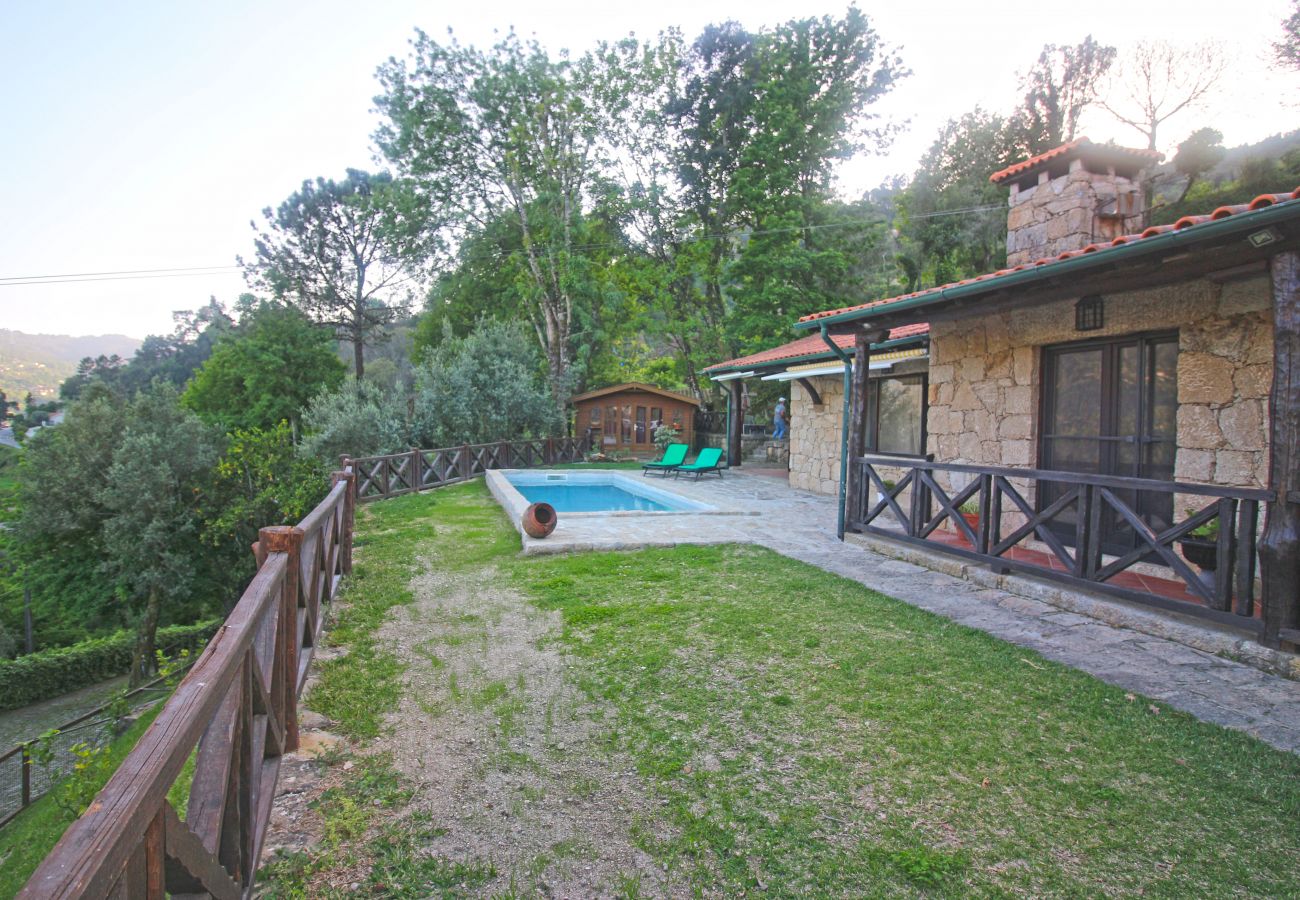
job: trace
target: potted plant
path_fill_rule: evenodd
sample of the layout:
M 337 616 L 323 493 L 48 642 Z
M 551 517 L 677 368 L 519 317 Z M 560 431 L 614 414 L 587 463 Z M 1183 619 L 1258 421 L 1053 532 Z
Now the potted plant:
M 1179 541 L 1183 555 L 1188 561 L 1197 566 L 1204 572 L 1211 573 L 1217 569 L 1217 547 L 1220 524 L 1217 517 L 1195 528 Z M 1188 509 L 1189 514 L 1194 511 Z
M 970 527 L 972 531 L 977 531 L 979 523 L 979 505 L 977 500 L 973 498 L 966 501 L 958 507 L 958 511 L 962 517 Z

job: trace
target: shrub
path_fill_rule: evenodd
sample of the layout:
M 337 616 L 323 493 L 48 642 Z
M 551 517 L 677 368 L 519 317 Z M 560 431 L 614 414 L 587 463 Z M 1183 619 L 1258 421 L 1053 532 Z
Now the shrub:
M 405 405 L 395 392 L 387 392 L 374 383 L 349 378 L 338 390 L 319 393 L 303 413 L 305 435 L 301 446 L 304 453 L 322 460 L 332 468 L 343 454 L 359 457 L 399 452 L 411 448 L 405 420 Z
M 130 669 L 136 636 L 126 631 L 107 637 L 88 640 L 72 646 L 37 652 L 12 660 L 0 660 L 0 710 L 15 709 L 127 673 Z M 157 634 L 157 645 L 171 652 L 197 648 L 215 632 L 219 622 L 215 620 L 194 625 L 160 628 Z
M 436 347 L 429 350 L 416 372 L 413 433 L 417 444 L 426 449 L 555 435 L 563 430 L 563 420 L 549 386 L 541 379 L 542 361 L 534 339 L 521 323 L 481 320 L 472 334 L 462 338 L 448 336 Z

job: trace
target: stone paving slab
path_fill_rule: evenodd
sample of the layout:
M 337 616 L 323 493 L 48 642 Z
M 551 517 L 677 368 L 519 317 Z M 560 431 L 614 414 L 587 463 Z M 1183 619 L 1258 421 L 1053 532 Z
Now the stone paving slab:
M 836 498 L 791 489 L 785 480 L 737 471 L 718 479 L 690 482 L 656 478 L 655 485 L 725 509 L 743 508 L 757 515 L 658 515 L 559 519 L 555 532 L 543 542 L 524 537 L 525 553 L 596 550 L 727 542 L 753 543 L 861 583 L 877 591 L 1035 651 L 1049 659 L 1077 668 L 1116 686 L 1157 699 L 1201 719 L 1247 732 L 1277 748 L 1300 753 L 1300 683 L 1203 649 L 1242 647 L 1239 638 L 1227 639 L 1219 629 L 1182 619 L 1169 626 L 1170 618 L 1099 596 L 1065 610 L 1051 602 L 1060 591 L 1042 590 L 1040 596 L 1028 597 L 999 587 L 1008 583 L 992 577 L 964 578 L 968 563 L 950 567 L 951 575 L 836 539 Z M 1137 630 L 1149 622 L 1160 637 Z

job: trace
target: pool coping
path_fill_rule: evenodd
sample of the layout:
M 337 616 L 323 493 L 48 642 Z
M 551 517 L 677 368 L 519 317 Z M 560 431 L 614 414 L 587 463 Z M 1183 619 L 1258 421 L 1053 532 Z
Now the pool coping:
M 707 501 L 678 492 L 663 484 L 646 485 L 654 490 L 669 494 L 685 502 L 706 507 L 697 509 L 653 511 L 619 511 L 564 513 L 557 514 L 557 526 L 550 536 L 540 539 L 527 535 L 522 528 L 522 517 L 529 503 L 508 479 L 509 474 L 537 471 L 524 469 L 495 469 L 485 472 L 485 481 L 489 491 L 520 535 L 525 555 L 601 550 L 619 550 L 677 546 L 679 539 L 636 534 L 614 535 L 595 541 L 566 535 L 564 525 L 569 518 L 587 522 L 602 519 L 611 520 L 611 526 L 620 525 L 630 529 L 639 521 L 679 517 L 698 518 L 704 516 L 755 516 L 763 514 L 759 510 L 747 509 Z M 580 469 L 560 469 L 553 472 L 607 477 L 636 482 L 621 471 L 584 471 Z M 708 537 L 689 543 L 714 543 Z

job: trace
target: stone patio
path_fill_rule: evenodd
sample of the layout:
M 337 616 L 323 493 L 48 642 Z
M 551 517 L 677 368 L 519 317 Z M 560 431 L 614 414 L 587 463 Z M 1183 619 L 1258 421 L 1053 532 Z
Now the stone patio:
M 522 536 L 525 554 L 737 542 L 753 543 L 861 583 L 880 592 L 1032 650 L 1115 685 L 1161 701 L 1202 719 L 1249 733 L 1276 747 L 1300 753 L 1300 682 L 1265 670 L 1300 673 L 1300 659 L 1266 649 L 1242 634 L 1189 618 L 1157 613 L 1139 605 L 1061 588 L 1056 584 L 1022 576 L 996 576 L 987 570 L 937 553 L 930 559 L 911 550 L 910 561 L 894 557 L 892 549 L 876 543 L 876 550 L 835 538 L 836 498 L 792 489 L 784 479 L 738 471 L 697 481 L 651 477 L 656 485 L 718 508 L 714 514 L 668 514 L 565 518 L 562 513 L 554 533 L 543 541 Z

